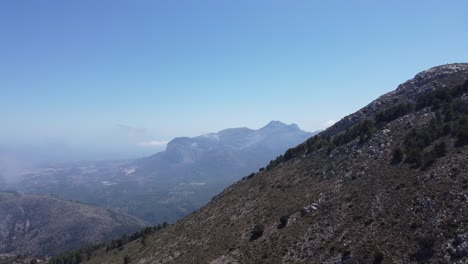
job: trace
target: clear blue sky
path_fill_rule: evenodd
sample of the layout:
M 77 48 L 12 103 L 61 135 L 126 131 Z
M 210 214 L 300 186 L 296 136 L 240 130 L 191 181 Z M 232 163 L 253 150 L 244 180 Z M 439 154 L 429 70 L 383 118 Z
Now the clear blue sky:
M 75 158 L 113 158 L 141 156 L 160 150 L 159 141 L 165 141 L 177 136 L 193 136 L 230 127 L 244 127 L 259 128 L 271 120 L 296 123 L 305 130 L 312 131 L 323 128 L 328 120 L 338 120 L 362 107 L 383 93 L 393 90 L 400 83 L 412 77 L 418 72 L 439 64 L 468 61 L 466 12 L 468 5 L 466 1 L 405 1 L 211 0 L 178 1 L 174 0 L 129 1 L 111 0 L 49 1 L 2 0 L 0 4 L 0 121 L 0 146 L 9 150 L 38 148 L 37 152 L 67 153 Z M 141 146 L 152 140 L 154 147 Z

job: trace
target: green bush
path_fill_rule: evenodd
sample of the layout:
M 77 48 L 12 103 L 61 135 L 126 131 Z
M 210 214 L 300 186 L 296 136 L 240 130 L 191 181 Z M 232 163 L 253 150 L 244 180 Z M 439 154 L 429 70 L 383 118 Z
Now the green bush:
M 437 157 L 434 151 L 429 151 L 431 152 L 425 152 L 422 156 L 422 169 L 425 170 L 430 166 L 436 161 Z
M 333 138 L 332 142 L 334 146 L 340 146 L 348 143 L 358 137 L 360 138 L 360 142 L 362 142 L 370 138 L 372 134 L 375 130 L 375 125 L 374 121 L 369 119 L 366 119 L 361 121 L 355 125 L 349 128 L 343 133 L 338 135 Z
M 456 131 L 455 131 L 457 139 L 456 144 L 457 147 L 462 147 L 468 144 L 468 117 L 466 116 L 464 116 L 464 117 L 460 119 L 456 127 Z
M 440 143 L 436 145 L 435 144 L 434 151 L 437 157 L 441 157 L 445 156 L 447 151 L 445 142 L 442 142 Z
M 400 117 L 410 113 L 414 110 L 414 105 L 407 103 L 402 103 L 392 107 L 391 107 L 383 111 L 378 113 L 375 118 L 375 123 L 377 124 L 385 122 L 389 122 L 394 120 Z
M 404 155 L 403 150 L 401 148 L 397 148 L 395 149 L 394 149 L 392 157 L 392 164 L 398 164 L 402 162 Z
M 290 217 L 290 215 L 282 215 L 284 216 L 280 217 L 280 224 L 278 225 L 278 229 L 282 229 L 282 228 L 286 227 L 287 224 Z
M 252 241 L 256 240 L 262 236 L 264 231 L 264 227 L 263 224 L 256 224 L 251 232 L 251 236 L 249 240 Z

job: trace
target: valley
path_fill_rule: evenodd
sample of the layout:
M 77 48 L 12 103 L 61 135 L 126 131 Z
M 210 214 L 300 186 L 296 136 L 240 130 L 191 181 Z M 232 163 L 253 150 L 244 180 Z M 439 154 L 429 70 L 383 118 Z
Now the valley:
M 67 199 L 111 208 L 131 214 L 153 224 L 159 224 L 165 222 L 174 222 L 204 205 L 213 197 L 229 185 L 263 166 L 287 149 L 300 143 L 315 134 L 300 130 L 296 125 L 288 125 L 275 121 L 258 130 L 243 128 L 230 129 L 193 138 L 176 138 L 168 144 L 167 150 L 146 158 L 136 160 L 118 161 L 87 162 L 61 165 L 56 167 L 42 168 L 32 171 L 24 172 L 20 180 L 2 188 L 27 193 L 39 193 L 50 194 Z

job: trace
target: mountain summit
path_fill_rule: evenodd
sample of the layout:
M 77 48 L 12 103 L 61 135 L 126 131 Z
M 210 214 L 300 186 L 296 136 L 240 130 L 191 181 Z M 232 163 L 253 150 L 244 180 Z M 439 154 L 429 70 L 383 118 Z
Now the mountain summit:
M 287 125 L 278 121 L 272 121 L 265 126 L 257 130 L 246 128 L 231 128 L 222 130 L 217 133 L 211 133 L 192 138 L 184 137 L 175 139 L 169 142 L 165 151 L 139 161 L 140 170 L 151 171 L 159 170 L 157 166 L 188 169 L 188 171 L 171 172 L 171 175 L 178 176 L 186 176 L 195 177 L 192 170 L 199 171 L 203 174 L 216 170 L 212 164 L 223 164 L 229 168 L 219 166 L 220 171 L 217 177 L 227 179 L 245 174 L 269 162 L 271 158 L 283 152 L 288 148 L 297 144 L 310 137 L 315 134 L 303 131 L 295 124 Z
M 166 199 L 178 209 L 172 213 L 166 209 L 146 212 L 146 215 L 136 214 L 138 216 L 155 223 L 165 221 L 171 222 L 200 207 L 225 188 L 245 175 L 256 171 L 289 148 L 302 142 L 315 134 L 303 131 L 295 124 L 287 125 L 278 121 L 273 121 L 258 130 L 246 128 L 231 128 L 191 138 L 187 137 L 176 138 L 168 143 L 166 150 L 144 159 L 139 160 L 134 163 L 135 170 L 134 177 L 140 176 L 158 183 L 157 189 L 160 197 L 167 192 Z M 155 188 L 151 188 L 147 192 L 155 192 Z
M 271 121 L 265 126 L 257 130 L 246 128 L 231 128 L 222 130 L 217 133 L 211 133 L 192 138 L 185 137 L 177 138 L 169 142 L 165 151 L 154 155 L 141 161 L 142 167 L 148 166 L 151 167 L 161 162 L 174 166 L 177 164 L 191 164 L 197 162 L 212 162 L 216 160 L 226 163 L 230 163 L 234 167 L 238 166 L 243 167 L 246 162 L 253 162 L 256 166 L 247 166 L 250 171 L 254 167 L 261 166 L 268 162 L 275 153 L 277 155 L 290 147 L 298 144 L 315 134 L 303 131 L 295 124 L 287 125 L 279 121 Z M 229 174 L 235 175 L 235 171 L 231 170 Z M 251 159 L 252 154 L 256 156 L 256 159 Z M 226 175 L 221 175 L 218 177 L 226 177 Z M 243 174 L 249 171 L 243 170 Z M 242 156 L 238 152 L 243 152 Z
M 260 129 L 261 130 L 286 130 L 295 131 L 299 131 L 300 129 L 297 124 L 293 124 L 295 123 L 288 125 L 283 123 L 279 121 L 270 121 L 269 123 Z
M 265 170 L 248 176 L 227 188 L 204 207 L 152 236 L 144 247 L 136 240 L 122 251 L 114 251 L 92 257 L 89 263 L 117 263 L 127 257 L 139 263 L 417 263 L 466 263 L 468 259 L 468 159 L 468 64 L 451 64 L 433 68 L 421 73 L 357 112 L 344 118 L 334 126 L 287 151 L 269 164 Z

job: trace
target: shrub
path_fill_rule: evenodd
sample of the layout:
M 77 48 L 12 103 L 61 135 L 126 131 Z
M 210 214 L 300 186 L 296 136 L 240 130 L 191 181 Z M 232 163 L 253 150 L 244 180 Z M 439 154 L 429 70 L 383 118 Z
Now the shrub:
M 394 148 L 392 160 L 392 164 L 398 164 L 402 162 L 404 154 L 403 153 L 402 149 L 400 148 L 396 148 L 395 150 Z
M 293 159 L 293 151 L 292 149 L 288 149 L 285 153 L 284 156 L 284 160 L 287 161 L 291 159 L 292 157 Z
M 441 157 L 445 156 L 447 151 L 445 142 L 442 142 L 434 146 L 434 151 L 437 157 Z
M 358 137 L 360 138 L 360 142 L 362 142 L 370 138 L 370 137 L 375 130 L 374 121 L 372 120 L 366 119 L 361 121 L 357 124 L 347 129 L 345 132 L 334 137 L 332 141 L 332 146 L 340 146 L 348 143 Z
M 264 227 L 263 224 L 256 224 L 251 232 L 250 242 L 256 240 L 262 236 L 264 231 Z
M 468 117 L 464 116 L 466 117 L 461 118 L 458 123 L 456 129 L 456 134 L 457 138 L 456 145 L 457 147 L 461 147 L 467 145 L 468 143 Z
M 287 224 L 290 217 L 290 215 L 283 215 L 280 219 L 280 224 L 278 225 L 278 229 L 282 229 L 282 228 L 286 227 Z
M 382 253 L 380 252 L 376 252 L 374 255 L 374 257 L 373 264 L 381 264 L 383 261 L 384 257 Z
M 418 149 L 414 148 L 409 148 L 411 149 L 407 149 L 406 152 L 407 156 L 405 162 L 408 163 L 412 163 L 416 165 L 416 166 L 420 166 L 422 163 L 422 151 Z
M 392 107 L 391 107 L 381 112 L 380 112 L 376 115 L 375 120 L 376 124 L 393 121 L 394 120 L 400 117 L 412 112 L 414 110 L 414 106 L 412 104 L 402 103 Z
M 424 237 L 419 239 L 418 240 L 419 248 L 415 253 L 411 255 L 411 260 L 421 262 L 428 260 L 433 257 L 433 248 L 435 241 L 435 239 L 431 237 Z
M 422 169 L 425 170 L 435 162 L 437 157 L 434 151 L 430 151 L 423 154 L 422 165 Z

